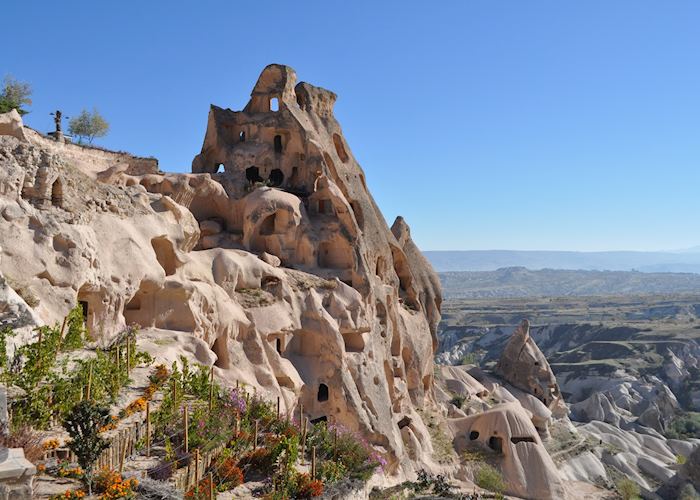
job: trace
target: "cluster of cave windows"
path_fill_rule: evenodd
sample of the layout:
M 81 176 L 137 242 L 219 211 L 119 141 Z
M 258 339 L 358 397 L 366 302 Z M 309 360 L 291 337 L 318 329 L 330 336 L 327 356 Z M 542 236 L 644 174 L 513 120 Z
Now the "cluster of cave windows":
M 245 170 L 246 176 L 247 181 L 251 184 L 260 183 L 265 182 L 263 178 L 260 174 L 259 168 L 255 166 L 250 166 Z M 272 169 L 268 178 L 269 185 L 273 187 L 278 187 L 282 185 L 284 181 L 284 175 L 281 169 Z

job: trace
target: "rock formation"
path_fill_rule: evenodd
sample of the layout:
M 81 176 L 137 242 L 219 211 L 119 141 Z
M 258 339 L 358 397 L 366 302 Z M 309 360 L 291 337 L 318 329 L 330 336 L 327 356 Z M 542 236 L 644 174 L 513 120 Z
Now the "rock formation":
M 508 342 L 495 368 L 495 373 L 514 386 L 533 395 L 552 411 L 553 416 L 562 416 L 566 414 L 567 410 L 560 392 L 556 378 L 546 358 L 529 334 L 529 324 L 528 320 L 523 320 L 519 327 L 515 330 Z
M 366 187 L 365 176 L 353 156 L 333 115 L 334 93 L 305 83 L 297 83 L 293 69 L 273 64 L 264 69 L 243 112 L 212 106 L 202 152 L 193 161 L 191 174 L 162 174 L 152 160 L 57 143 L 27 129 L 27 141 L 0 135 L 0 197 L 1 271 L 14 289 L 32 297 L 32 311 L 44 324 L 59 321 L 77 301 L 83 305 L 92 338 L 106 343 L 128 325 L 140 325 L 143 339 L 178 339 L 178 345 L 188 344 L 200 363 L 214 363 L 217 376 L 226 383 L 244 382 L 273 397 L 281 396 L 284 409 L 302 409 L 310 419 L 332 419 L 364 434 L 387 457 L 389 473 L 429 465 L 432 446 L 427 428 L 416 411 L 433 400 L 433 358 L 441 299 L 438 279 L 410 238 L 408 226 L 399 218 L 390 230 Z

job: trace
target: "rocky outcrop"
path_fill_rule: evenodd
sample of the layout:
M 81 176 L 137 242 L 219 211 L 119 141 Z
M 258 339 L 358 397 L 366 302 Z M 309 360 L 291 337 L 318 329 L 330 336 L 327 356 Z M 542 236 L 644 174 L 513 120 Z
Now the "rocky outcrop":
M 512 495 L 525 498 L 552 499 L 567 498 L 567 493 L 556 466 L 544 446 L 532 421 L 532 414 L 516 402 L 497 405 L 483 412 L 470 416 L 450 420 L 450 426 L 455 436 L 455 447 L 458 452 L 462 452 L 477 443 L 483 447 L 491 450 L 499 460 L 500 466 L 507 484 L 507 492 Z
M 140 325 L 144 341 L 156 344 L 159 337 L 205 364 L 214 364 L 216 375 L 225 383 L 245 382 L 270 397 L 281 396 L 283 408 L 298 411 L 301 404 L 308 419 L 331 419 L 363 434 L 387 459 L 390 473 L 431 466 L 431 437 L 417 410 L 433 404 L 433 357 L 441 297 L 437 278 L 412 241 L 408 227 L 400 218 L 390 230 L 367 189 L 363 173 L 346 143 L 332 110 L 335 94 L 297 80 L 292 68 L 272 64 L 263 71 L 244 110 L 237 112 L 212 106 L 202 152 L 193 160 L 192 174 L 166 174 L 126 157 L 123 162 L 71 144 L 55 145 L 38 136 L 25 143 L 0 135 L 0 243 L 3 253 L 0 270 L 11 281 L 37 296 L 33 313 L 44 323 L 58 322 L 77 301 L 83 305 L 90 333 L 96 342 L 107 342 L 128 325 Z M 163 358 L 173 353 L 161 349 Z
M 555 376 L 548 363 L 546 358 L 529 334 L 529 324 L 528 320 L 523 320 L 519 327 L 515 330 L 506 345 L 495 369 L 495 373 L 514 386 L 533 395 L 552 411 L 553 415 L 558 416 L 566 415 L 567 411 Z
M 21 116 L 15 108 L 9 112 L 0 114 L 0 135 L 12 136 L 22 141 L 26 141 L 27 140 Z

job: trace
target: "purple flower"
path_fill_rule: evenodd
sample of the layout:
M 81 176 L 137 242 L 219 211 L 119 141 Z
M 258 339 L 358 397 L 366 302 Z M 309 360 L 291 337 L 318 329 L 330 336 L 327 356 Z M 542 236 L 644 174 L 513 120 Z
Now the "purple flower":
M 234 410 L 242 414 L 246 412 L 247 406 L 245 396 L 241 389 L 232 389 L 229 394 L 229 400 L 226 405 L 229 406 Z

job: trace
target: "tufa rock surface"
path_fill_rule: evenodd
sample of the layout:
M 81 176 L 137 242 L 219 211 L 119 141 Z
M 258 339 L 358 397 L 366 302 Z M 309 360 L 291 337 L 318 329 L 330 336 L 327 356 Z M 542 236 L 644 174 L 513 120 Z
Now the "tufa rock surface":
M 10 285 L 36 297 L 31 311 L 42 323 L 57 323 L 77 301 L 83 303 L 90 333 L 99 342 L 108 342 L 128 325 L 140 325 L 142 338 L 160 345 L 156 358 L 172 361 L 181 349 L 201 363 L 214 365 L 217 377 L 230 386 L 241 380 L 272 399 L 280 395 L 284 409 L 298 412 L 300 403 L 309 419 L 329 418 L 361 434 L 388 459 L 387 471 L 394 474 L 432 466 L 432 442 L 419 410 L 434 405 L 433 358 L 441 298 L 438 278 L 412 242 L 407 224 L 399 218 L 390 230 L 368 190 L 362 169 L 356 162 L 333 115 L 334 93 L 296 80 L 295 72 L 287 66 L 271 65 L 263 70 L 242 112 L 211 106 L 203 148 L 193 161 L 191 174 L 161 174 L 156 161 L 51 141 L 30 130 L 24 142 L 12 136 L 0 136 L 0 269 Z M 11 304 L 0 308 L 6 312 L 20 307 Z

